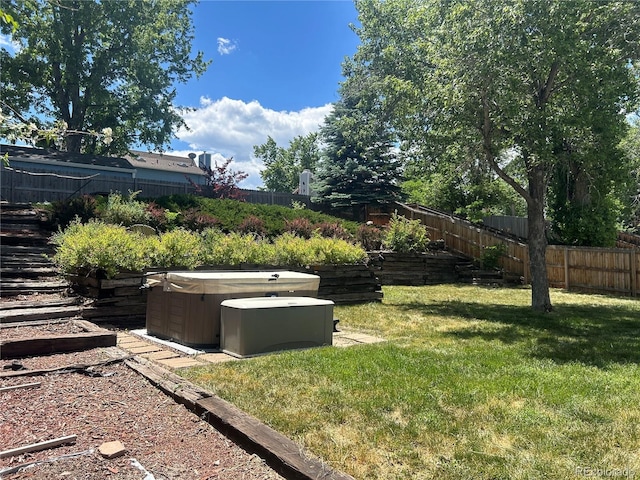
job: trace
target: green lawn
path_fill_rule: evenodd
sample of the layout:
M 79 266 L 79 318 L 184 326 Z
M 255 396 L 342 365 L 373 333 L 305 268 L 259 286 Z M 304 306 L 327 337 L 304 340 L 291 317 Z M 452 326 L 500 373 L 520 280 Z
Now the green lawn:
M 560 479 L 583 478 L 597 474 L 611 478 L 640 478 L 640 301 L 552 291 L 553 313 L 537 314 L 530 309 L 530 289 L 500 289 L 449 285 L 420 287 L 385 287 L 383 304 L 335 307 L 342 328 L 366 331 L 387 339 L 386 343 L 345 348 L 324 348 L 270 355 L 247 360 L 180 371 L 183 376 L 225 398 L 301 444 L 333 466 L 360 479 Z

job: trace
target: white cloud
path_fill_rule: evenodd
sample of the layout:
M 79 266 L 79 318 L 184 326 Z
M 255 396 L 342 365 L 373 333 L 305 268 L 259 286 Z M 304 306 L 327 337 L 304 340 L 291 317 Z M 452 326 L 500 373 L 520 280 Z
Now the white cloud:
M 206 151 L 213 154 L 213 158 L 218 160 L 218 164 L 226 158 L 233 157 L 232 170 L 247 172 L 250 176 L 240 185 L 245 188 L 255 188 L 264 184 L 259 174 L 263 167 L 262 163 L 253 156 L 253 146 L 264 144 L 270 135 L 279 146 L 286 148 L 294 137 L 318 131 L 325 118 L 331 111 L 333 107 L 329 104 L 320 107 L 306 108 L 296 112 L 276 111 L 265 108 L 256 101 L 246 102 L 225 97 L 217 100 L 201 97 L 199 109 L 183 112 L 183 117 L 190 130 L 181 129 L 176 133 L 179 139 L 189 144 L 193 152 L 199 153 Z
M 219 55 L 227 55 L 234 51 L 237 47 L 237 43 L 230 40 L 222 37 L 217 37 L 218 51 Z

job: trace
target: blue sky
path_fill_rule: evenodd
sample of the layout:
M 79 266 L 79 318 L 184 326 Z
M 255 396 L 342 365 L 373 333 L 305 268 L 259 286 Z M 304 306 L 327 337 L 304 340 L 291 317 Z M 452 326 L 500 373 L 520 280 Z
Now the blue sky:
M 212 153 L 219 160 L 233 156 L 232 169 L 244 171 L 251 176 L 240 185 L 247 189 L 263 185 L 259 173 L 263 165 L 253 156 L 253 146 L 264 143 L 270 134 L 281 147 L 287 147 L 293 138 L 317 130 L 331 109 L 331 103 L 337 101 L 339 84 L 342 80 L 341 65 L 345 57 L 353 55 L 360 41 L 349 25 L 357 22 L 357 13 L 351 0 L 299 1 L 224 1 L 204 0 L 194 7 L 195 39 L 192 50 L 205 52 L 205 59 L 213 60 L 206 73 L 184 85 L 177 85 L 177 105 L 196 109 L 183 115 L 191 131 L 181 130 L 172 145 L 172 154 L 183 155 L 205 151 Z

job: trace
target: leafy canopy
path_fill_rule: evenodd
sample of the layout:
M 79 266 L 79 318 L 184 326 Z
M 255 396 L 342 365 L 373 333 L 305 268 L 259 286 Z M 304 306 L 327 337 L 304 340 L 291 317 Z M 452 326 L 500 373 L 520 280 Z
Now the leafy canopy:
M 106 1 L 88 0 L 27 0 L 10 2 L 2 7 L 20 24 L 12 39 L 21 46 L 13 53 L 4 48 L 1 52 L 2 69 L 3 101 L 24 118 L 30 117 L 38 125 L 45 121 L 61 121 L 68 131 L 63 147 L 73 152 L 123 153 L 130 145 L 141 144 L 160 149 L 170 141 L 176 129 L 185 124 L 173 104 L 176 94 L 174 83 L 183 83 L 204 72 L 207 66 L 202 54 L 190 55 L 193 35 L 190 6 L 196 3 L 191 0 Z M 114 141 L 107 145 L 80 132 L 100 132 L 111 127 Z

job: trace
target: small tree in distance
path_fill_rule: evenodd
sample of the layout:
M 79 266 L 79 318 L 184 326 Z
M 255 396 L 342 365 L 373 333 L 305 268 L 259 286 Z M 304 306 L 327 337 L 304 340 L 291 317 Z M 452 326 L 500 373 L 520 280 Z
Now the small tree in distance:
M 207 166 L 201 167 L 207 180 L 206 185 L 211 187 L 210 194 L 211 198 L 228 199 L 243 201 L 245 197 L 245 193 L 238 187 L 238 183 L 244 180 L 248 177 L 247 173 L 240 171 L 232 171 L 229 167 L 234 157 L 230 157 L 220 166 L 216 161 L 213 168 Z M 197 193 L 206 195 L 201 186 L 194 183 L 191 179 L 187 177 Z

